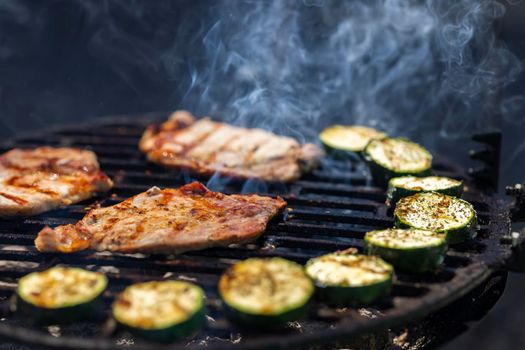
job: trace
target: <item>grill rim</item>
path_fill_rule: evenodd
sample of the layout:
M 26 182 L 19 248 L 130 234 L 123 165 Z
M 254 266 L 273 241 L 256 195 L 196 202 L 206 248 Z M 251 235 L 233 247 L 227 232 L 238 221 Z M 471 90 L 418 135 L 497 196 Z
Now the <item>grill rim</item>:
M 282 338 L 270 336 L 263 339 L 252 339 L 239 344 L 225 343 L 213 343 L 206 347 L 210 349 L 224 349 L 239 346 L 246 349 L 257 349 L 270 346 L 281 349 L 297 346 L 319 344 L 324 343 L 322 339 L 330 339 L 331 342 L 395 326 L 399 326 L 406 322 L 422 318 L 440 309 L 467 294 L 489 277 L 493 270 L 502 268 L 510 255 L 509 245 L 500 244 L 497 234 L 490 232 L 491 248 L 499 247 L 499 252 L 496 252 L 497 257 L 469 265 L 472 274 L 464 272 L 462 277 L 463 281 L 462 285 L 452 284 L 457 288 L 445 290 L 443 287 L 439 294 L 435 290 L 428 294 L 417 298 L 418 302 L 409 310 L 405 309 L 359 323 L 353 318 L 349 324 L 342 323 L 333 329 L 319 331 L 309 334 L 296 334 L 288 335 Z M 115 337 L 107 337 L 99 338 L 93 337 L 87 338 L 65 335 L 56 338 L 43 332 L 24 327 L 14 326 L 0 322 L 0 336 L 29 344 L 53 347 L 83 349 L 115 349 L 120 348 L 115 342 Z M 154 112 L 134 116 L 124 115 L 99 118 L 95 121 L 79 124 L 62 124 L 44 131 L 22 133 L 11 139 L 0 144 L 0 147 L 8 149 L 17 146 L 17 140 L 44 134 L 51 135 L 61 131 L 72 129 L 80 130 L 82 126 L 96 127 L 120 123 L 130 123 L 136 127 L 144 127 L 149 123 L 159 121 L 166 117 L 169 112 Z M 497 226 L 503 223 L 508 216 L 508 207 L 496 196 L 482 196 L 490 208 L 489 213 L 491 217 L 498 217 L 502 220 L 496 222 Z M 179 342 L 162 347 L 155 343 L 141 344 L 133 346 L 137 349 L 148 348 L 152 344 L 159 348 L 178 348 Z M 492 249 L 481 255 L 488 257 L 493 253 Z M 500 227 L 491 227 L 490 231 L 494 230 L 499 231 Z M 193 344 L 187 348 L 192 348 L 198 346 Z M 186 348 L 184 344 L 180 344 L 180 348 Z M 464 270 L 461 266 L 456 271 Z

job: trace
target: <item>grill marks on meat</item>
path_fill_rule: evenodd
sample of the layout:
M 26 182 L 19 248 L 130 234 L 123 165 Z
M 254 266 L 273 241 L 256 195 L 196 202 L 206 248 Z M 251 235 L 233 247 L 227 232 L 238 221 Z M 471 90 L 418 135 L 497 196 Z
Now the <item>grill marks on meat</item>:
M 149 190 L 110 207 L 94 209 L 75 225 L 60 226 L 53 229 L 48 227 L 42 230 L 35 241 L 38 251 L 69 253 L 86 249 L 103 250 L 127 253 L 157 253 L 174 254 L 218 246 L 225 246 L 235 243 L 245 243 L 256 239 L 266 228 L 268 221 L 284 209 L 286 203 L 283 199 L 252 195 L 227 195 L 209 190 L 197 181 L 176 189 L 159 189 L 154 187 Z
M 112 182 L 100 169 L 94 152 L 70 148 L 40 147 L 32 150 L 14 149 L 5 153 L 0 156 L 0 216 L 11 216 L 20 215 L 25 216 L 34 215 L 57 208 L 63 205 L 67 205 L 81 201 L 91 197 L 96 192 L 106 192 L 112 187 Z
M 217 172 L 229 176 L 240 178 L 260 178 L 267 181 L 291 182 L 298 179 L 302 173 L 310 170 L 317 165 L 319 158 L 324 154 L 318 147 L 312 144 L 306 144 L 302 146 L 295 140 L 289 137 L 279 136 L 261 129 L 247 129 L 213 121 L 208 118 L 197 120 L 190 114 L 184 111 L 179 111 L 172 114 L 168 121 L 159 126 L 153 125 L 146 130 L 140 142 L 139 147 L 147 156 L 150 161 L 169 167 L 187 169 L 203 175 L 211 175 Z

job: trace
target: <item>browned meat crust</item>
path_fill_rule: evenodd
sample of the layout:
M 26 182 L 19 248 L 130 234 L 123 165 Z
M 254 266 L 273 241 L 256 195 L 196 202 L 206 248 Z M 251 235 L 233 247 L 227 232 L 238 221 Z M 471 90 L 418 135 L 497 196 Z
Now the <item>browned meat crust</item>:
M 112 182 L 104 173 L 100 171 L 96 156 L 93 152 L 71 148 L 42 147 L 30 150 L 20 149 L 14 149 L 5 153 L 0 156 L 0 216 L 14 216 L 18 215 L 25 216 L 34 215 L 60 207 L 81 201 L 91 197 L 95 192 L 106 192 L 113 186 Z
M 145 153 L 150 161 L 169 167 L 189 170 L 196 173 L 208 176 L 218 172 L 224 175 L 239 178 L 260 178 L 267 181 L 280 182 L 289 182 L 297 180 L 303 172 L 309 171 L 316 166 L 323 153 L 317 146 L 308 143 L 302 146 L 295 140 L 291 138 L 277 135 L 260 129 L 247 129 L 213 121 L 208 118 L 197 120 L 189 113 L 185 111 L 177 111 L 170 116 L 169 120 L 159 126 L 154 124 L 146 130 L 139 144 L 140 150 Z
M 167 189 L 161 190 L 155 187 L 111 207 L 94 209 L 75 225 L 60 226 L 54 229 L 47 227 L 42 229 L 34 243 L 39 251 L 69 253 L 86 249 L 91 249 L 130 253 L 132 252 L 173 254 L 217 246 L 226 246 L 233 243 L 244 243 L 256 239 L 266 228 L 267 223 L 285 207 L 286 203 L 283 199 L 252 195 L 227 195 L 211 191 L 197 181 L 176 189 Z

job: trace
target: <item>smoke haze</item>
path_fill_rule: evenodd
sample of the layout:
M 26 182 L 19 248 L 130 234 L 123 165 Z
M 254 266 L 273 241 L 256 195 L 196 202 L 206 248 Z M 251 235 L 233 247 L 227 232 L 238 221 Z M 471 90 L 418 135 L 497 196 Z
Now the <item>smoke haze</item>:
M 311 139 L 315 138 L 319 128 L 335 122 L 369 124 L 399 135 L 417 137 L 427 132 L 453 138 L 464 136 L 497 124 L 500 110 L 507 118 L 515 120 L 517 111 L 523 105 L 523 97 L 515 96 L 500 102 L 498 94 L 521 74 L 521 63 L 515 55 L 497 41 L 494 21 L 505 14 L 505 8 L 500 2 L 471 0 L 453 1 L 402 1 L 398 0 L 341 2 L 327 0 L 296 2 L 270 1 L 222 2 L 213 9 L 208 31 L 204 37 L 205 63 L 200 65 L 189 62 L 191 77 L 190 87 L 182 102 L 183 106 L 202 115 L 212 115 L 237 124 L 264 127 L 278 132 Z
M 442 137 L 450 139 L 465 138 L 473 132 L 499 126 L 502 122 L 521 126 L 525 99 L 519 93 L 505 96 L 501 93 L 521 75 L 522 63 L 497 37 L 498 20 L 514 7 L 514 1 L 501 2 L 489 0 L 369 0 L 342 1 L 328 0 L 281 1 L 82 1 L 51 0 L 43 2 L 2 0 L 0 4 L 0 110 L 5 117 L 0 118 L 4 134 L 11 134 L 30 125 L 34 127 L 106 114 L 132 113 L 186 108 L 199 116 L 207 115 L 241 125 L 258 126 L 302 139 L 315 140 L 319 129 L 333 123 L 357 123 L 375 126 L 391 134 L 411 137 L 430 147 Z

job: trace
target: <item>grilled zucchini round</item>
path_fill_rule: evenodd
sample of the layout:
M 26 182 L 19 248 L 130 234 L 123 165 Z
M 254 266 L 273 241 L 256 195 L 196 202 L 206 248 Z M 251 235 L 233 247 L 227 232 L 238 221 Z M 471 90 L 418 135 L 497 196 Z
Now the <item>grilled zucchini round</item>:
M 89 320 L 95 315 L 98 304 L 107 285 L 107 279 L 103 274 L 84 270 L 79 268 L 55 267 L 44 271 L 31 273 L 21 278 L 16 291 L 16 302 L 15 307 L 16 311 L 28 319 L 37 323 L 65 323 Z
M 219 284 L 219 292 L 222 299 L 227 316 L 235 322 L 246 326 L 255 325 L 261 328 L 271 328 L 280 327 L 289 322 L 299 319 L 307 314 L 309 302 L 314 292 L 313 282 L 305 275 L 303 267 L 294 262 L 276 257 L 274 258 L 251 258 L 238 263 L 228 268 L 221 277 Z
M 199 330 L 205 324 L 205 295 L 201 288 L 194 284 L 182 281 L 152 281 L 129 286 L 117 297 L 112 307 L 113 316 L 121 328 L 125 329 L 137 336 L 154 341 L 163 342 L 170 342 L 191 335 Z
M 403 229 L 389 228 L 391 229 L 372 231 L 367 233 L 364 238 L 366 250 L 368 254 L 380 256 L 394 266 L 396 270 L 419 273 L 422 272 L 433 271 L 443 262 L 447 248 L 446 234 L 431 231 L 415 229 Z
M 373 180 L 379 186 L 386 187 L 390 178 L 408 175 L 421 176 L 425 176 L 430 174 L 432 162 L 432 156 L 426 149 L 419 145 L 404 138 L 384 138 L 379 140 L 372 140 L 367 146 L 364 151 L 365 159 L 368 163 Z
M 456 244 L 475 237 L 477 233 L 477 215 L 472 205 L 464 200 L 454 197 L 434 192 L 420 192 L 420 193 L 400 199 L 394 212 L 396 227 L 403 228 L 414 228 L 426 230 L 430 230 L 442 233 L 446 233 L 449 244 Z
M 391 179 L 388 184 L 387 199 L 387 203 L 391 205 L 395 205 L 399 199 L 413 195 L 419 192 L 425 192 L 432 191 L 456 197 L 461 197 L 463 190 L 463 182 L 458 180 L 452 179 L 447 177 L 431 176 L 426 177 L 405 176 L 401 177 L 396 177 Z
M 370 141 L 374 139 L 380 139 L 386 137 L 386 134 L 370 127 L 355 125 L 350 126 L 334 125 L 325 129 L 320 133 L 319 137 L 326 150 L 332 152 L 345 152 L 358 153 L 362 152 Z
M 368 305 L 389 293 L 391 288 L 393 275 L 393 267 L 379 257 L 358 254 L 353 249 L 326 255 L 311 259 L 307 263 L 305 268 L 308 276 L 313 279 L 316 285 L 316 292 L 319 299 L 330 305 L 338 307 L 355 306 L 363 306 Z

